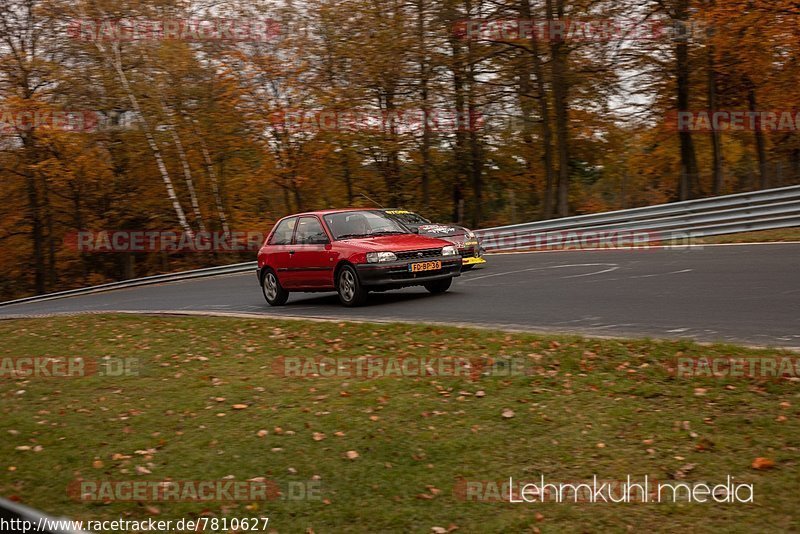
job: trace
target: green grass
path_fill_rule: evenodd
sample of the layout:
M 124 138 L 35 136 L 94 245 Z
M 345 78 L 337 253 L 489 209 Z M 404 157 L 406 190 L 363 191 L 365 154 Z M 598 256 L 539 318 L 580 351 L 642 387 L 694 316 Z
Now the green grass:
M 786 228 L 782 229 L 768 230 L 730 234 L 726 235 L 700 238 L 696 240 L 695 244 L 716 244 L 739 243 L 779 242 L 789 242 L 800 241 L 800 228 Z
M 458 526 L 458 532 L 580 532 L 607 531 L 776 532 L 796 529 L 800 434 L 797 384 L 789 381 L 679 379 L 667 371 L 678 353 L 689 356 L 774 355 L 780 352 L 676 342 L 598 340 L 439 327 L 210 318 L 172 318 L 94 315 L 0 322 L 1 356 L 133 356 L 140 362 L 140 376 L 71 378 L 0 378 L 0 493 L 51 513 L 79 519 L 155 518 L 268 516 L 276 532 L 431 532 L 432 527 Z M 466 502 L 453 495 L 457 480 L 498 480 L 546 477 L 549 481 L 638 478 L 665 480 L 687 464 L 696 464 L 686 480 L 718 483 L 730 475 L 755 487 L 755 504 L 523 504 Z M 264 476 L 282 485 L 320 478 L 322 500 L 279 500 L 263 503 L 79 503 L 67 497 L 67 486 L 77 478 L 96 480 L 209 480 L 228 476 L 241 480 Z M 466 357 L 507 355 L 525 358 L 533 372 L 527 376 L 466 378 L 428 377 L 365 380 L 279 378 L 271 366 L 278 356 L 350 356 L 367 354 Z M 750 466 L 757 456 L 775 460 L 775 469 L 757 471 Z M 360 453 L 354 461 L 343 457 L 348 450 Z M 500 416 L 507 408 L 515 412 L 513 419 Z M 137 467 L 146 467 L 152 474 L 137 474 Z M 314 441 L 314 432 L 325 433 L 325 439 Z

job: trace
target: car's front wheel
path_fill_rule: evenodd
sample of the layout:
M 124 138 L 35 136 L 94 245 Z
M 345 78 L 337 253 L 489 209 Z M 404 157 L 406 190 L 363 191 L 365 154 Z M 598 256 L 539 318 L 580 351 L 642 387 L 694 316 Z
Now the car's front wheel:
M 435 294 L 440 294 L 446 292 L 450 287 L 452 283 L 452 278 L 448 278 L 444 279 L 426 283 L 424 286 L 430 293 Z
M 362 286 L 355 270 L 351 265 L 344 265 L 339 271 L 337 279 L 337 289 L 340 301 L 344 305 L 350 307 L 358 306 L 362 305 L 366 302 L 368 294 L 368 290 Z
M 280 283 L 274 271 L 268 268 L 262 280 L 262 288 L 265 299 L 272 306 L 283 306 L 287 301 L 290 293 L 284 289 Z

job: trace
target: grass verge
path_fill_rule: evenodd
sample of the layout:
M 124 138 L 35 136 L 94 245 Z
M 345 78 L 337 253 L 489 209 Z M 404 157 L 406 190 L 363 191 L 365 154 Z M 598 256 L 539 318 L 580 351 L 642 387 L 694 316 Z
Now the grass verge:
M 730 234 L 726 235 L 698 238 L 695 244 L 718 244 L 741 243 L 791 242 L 795 242 L 800 241 L 800 228 L 787 228 L 783 229 L 768 230 Z
M 0 494 L 46 511 L 80 520 L 268 516 L 275 532 L 431 532 L 433 527 L 460 532 L 660 531 L 684 528 L 694 532 L 788 531 L 795 527 L 800 434 L 797 383 L 786 380 L 679 378 L 670 373 L 677 356 L 775 356 L 781 352 L 677 342 L 599 340 L 506 333 L 460 328 L 208 318 L 171 318 L 95 315 L 0 322 L 1 357 L 58 356 L 136 358 L 139 376 L 0 378 Z M 549 481 L 643 478 L 724 483 L 728 474 L 754 486 L 753 504 L 634 504 L 574 503 L 517 504 L 464 500 L 454 489 L 465 481 L 539 480 L 542 475 Z M 278 357 L 366 356 L 473 357 L 506 355 L 524 359 L 528 372 L 521 376 L 435 376 L 370 379 L 279 377 L 273 365 Z M 131 502 L 89 503 L 70 499 L 66 488 L 76 480 L 215 480 L 229 477 L 242 481 L 262 476 L 285 488 L 313 488 L 319 497 L 265 502 L 187 503 Z M 752 468 L 759 456 L 775 462 L 771 469 Z

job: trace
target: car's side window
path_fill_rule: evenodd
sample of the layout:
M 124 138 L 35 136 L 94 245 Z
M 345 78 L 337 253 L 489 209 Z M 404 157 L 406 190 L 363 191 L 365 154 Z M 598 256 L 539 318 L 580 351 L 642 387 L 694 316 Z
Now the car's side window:
M 295 243 L 299 245 L 306 244 L 324 244 L 329 241 L 327 235 L 318 219 L 315 217 L 302 217 L 299 221 L 295 239 Z
M 297 220 L 296 216 L 291 218 L 285 219 L 280 222 L 273 233 L 269 243 L 271 245 L 291 245 L 293 233 Z

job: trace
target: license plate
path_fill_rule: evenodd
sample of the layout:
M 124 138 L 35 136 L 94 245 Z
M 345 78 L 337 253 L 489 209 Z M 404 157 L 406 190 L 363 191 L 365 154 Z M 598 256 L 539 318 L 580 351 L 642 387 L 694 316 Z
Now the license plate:
M 442 267 L 441 261 L 431 261 L 427 262 L 414 263 L 409 265 L 409 270 L 412 272 L 422 272 L 427 271 L 440 270 Z

